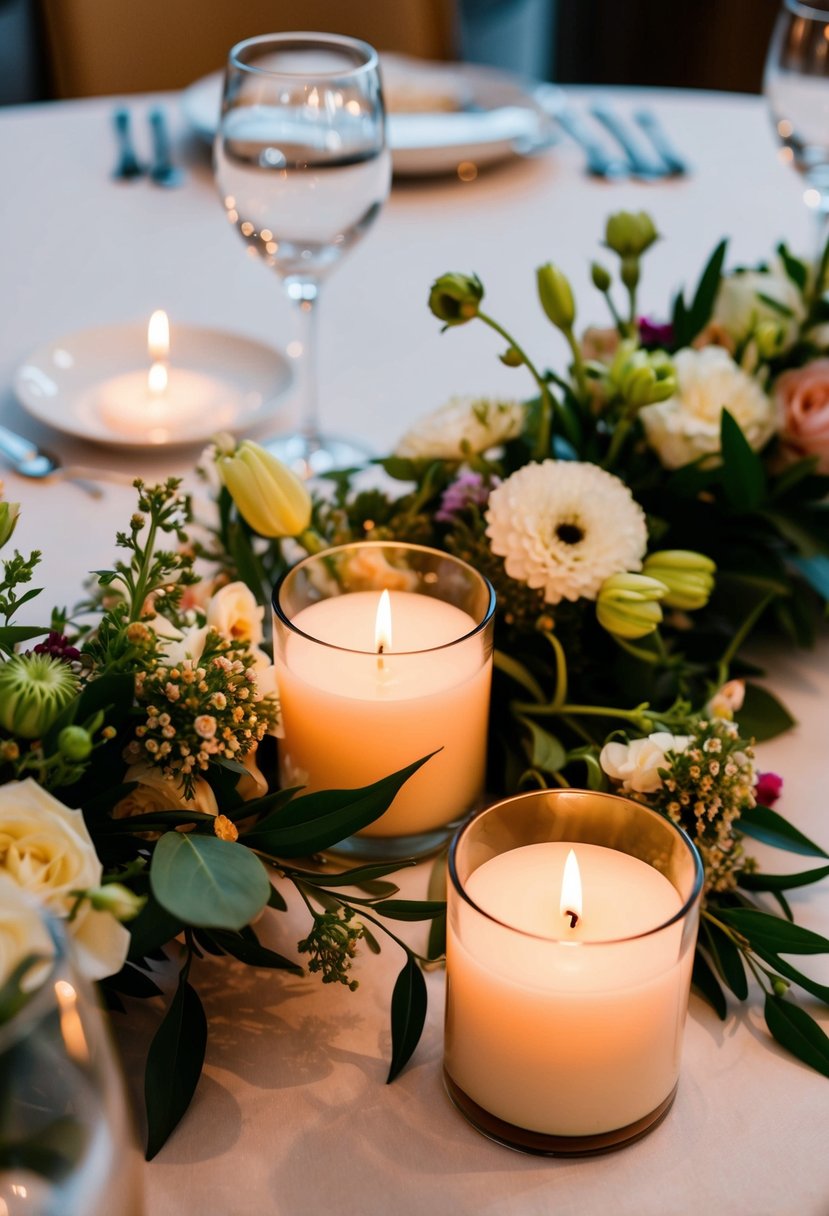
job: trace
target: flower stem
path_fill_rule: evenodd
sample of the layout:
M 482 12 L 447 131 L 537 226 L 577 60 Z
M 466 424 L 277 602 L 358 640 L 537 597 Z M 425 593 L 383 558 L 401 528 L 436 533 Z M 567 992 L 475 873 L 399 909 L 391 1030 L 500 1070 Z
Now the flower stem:
M 729 667 L 735 656 L 769 604 L 775 597 L 776 593 L 770 592 L 760 600 L 748 614 L 732 638 L 728 646 L 719 661 L 717 672 L 717 686 L 724 684 L 728 678 Z
M 562 331 L 567 341 L 573 356 L 573 369 L 578 389 L 580 404 L 586 404 L 588 399 L 588 389 L 582 352 L 571 327 Z
M 508 342 L 510 346 L 516 350 L 538 386 L 542 401 L 541 416 L 533 455 L 535 460 L 541 460 L 550 454 L 552 438 L 552 426 L 554 406 L 553 398 L 547 382 L 524 350 L 502 326 L 486 313 L 479 311 L 476 316 Z

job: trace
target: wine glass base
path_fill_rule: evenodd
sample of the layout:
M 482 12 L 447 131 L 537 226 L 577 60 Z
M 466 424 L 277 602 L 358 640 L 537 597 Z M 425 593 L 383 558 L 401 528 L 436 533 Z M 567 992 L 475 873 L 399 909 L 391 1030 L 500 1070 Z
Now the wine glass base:
M 337 470 L 363 467 L 373 456 L 371 450 L 357 441 L 329 436 L 308 436 L 300 434 L 276 435 L 260 442 L 262 447 L 275 456 L 301 477 L 308 478 Z

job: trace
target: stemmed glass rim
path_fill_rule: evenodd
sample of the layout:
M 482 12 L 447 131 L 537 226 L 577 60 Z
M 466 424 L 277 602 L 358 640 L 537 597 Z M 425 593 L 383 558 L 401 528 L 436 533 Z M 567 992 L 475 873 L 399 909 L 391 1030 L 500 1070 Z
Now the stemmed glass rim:
M 234 69 L 268 77 L 313 77 L 320 80 L 341 78 L 344 74 L 353 75 L 376 71 L 379 65 L 379 54 L 368 42 L 345 35 L 322 33 L 311 31 L 293 31 L 281 33 L 259 35 L 242 40 L 232 47 L 228 56 L 228 63 Z M 278 48 L 308 49 L 313 47 L 348 50 L 362 55 L 364 60 L 345 67 L 309 72 L 301 67 L 296 69 L 282 68 L 274 70 L 245 61 L 240 55 L 250 48 L 267 46 Z
M 817 4 L 804 2 L 804 0 L 783 0 L 782 9 L 787 11 L 797 16 L 812 20 L 818 20 L 829 23 L 829 0 L 826 0 L 825 8 Z

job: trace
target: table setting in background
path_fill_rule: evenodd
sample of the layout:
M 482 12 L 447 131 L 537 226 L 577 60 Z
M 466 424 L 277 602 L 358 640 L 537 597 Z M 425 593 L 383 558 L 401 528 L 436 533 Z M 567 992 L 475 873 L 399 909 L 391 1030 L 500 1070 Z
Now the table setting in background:
M 819 25 L 786 0 L 768 55 L 765 97 L 556 86 L 477 65 L 418 62 L 337 34 L 266 34 L 233 47 L 226 68 L 175 94 L 90 99 L 0 110 L 7 299 L 0 349 L 0 1215 L 312 1212 L 334 1201 L 342 1212 L 628 1213 L 821 1216 L 829 1200 L 825 1137 L 829 1067 L 829 832 L 824 807 L 829 578 L 829 247 L 826 243 L 829 140 L 811 118 L 825 92 Z

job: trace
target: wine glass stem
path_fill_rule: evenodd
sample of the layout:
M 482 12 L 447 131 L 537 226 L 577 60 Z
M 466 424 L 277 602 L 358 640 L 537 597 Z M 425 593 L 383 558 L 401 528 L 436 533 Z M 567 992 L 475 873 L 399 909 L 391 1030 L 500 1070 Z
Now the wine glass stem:
M 298 363 L 300 386 L 301 413 L 299 420 L 299 430 L 312 448 L 320 443 L 318 374 L 317 359 L 317 303 L 319 292 L 319 283 L 313 279 L 293 277 L 285 280 L 285 286 L 288 296 L 295 302 L 300 319 L 298 340 L 300 344 Z

